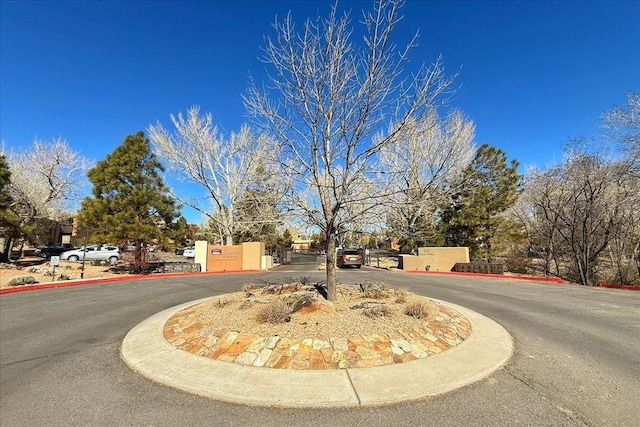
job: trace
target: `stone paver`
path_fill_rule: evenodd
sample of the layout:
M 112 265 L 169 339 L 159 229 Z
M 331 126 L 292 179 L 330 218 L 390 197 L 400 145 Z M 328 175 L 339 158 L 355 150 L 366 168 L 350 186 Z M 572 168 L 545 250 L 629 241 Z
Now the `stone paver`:
M 403 363 L 427 357 L 458 345 L 471 334 L 471 324 L 467 319 L 441 305 L 439 317 L 445 321 L 434 322 L 427 327 L 361 336 L 337 337 L 327 341 L 310 338 L 299 340 L 284 339 L 277 336 L 262 337 L 255 334 L 241 331 L 228 331 L 221 328 L 213 328 L 201 324 L 199 319 L 195 314 L 197 306 L 191 306 L 172 315 L 163 327 L 164 338 L 177 348 L 212 359 L 247 366 L 301 370 L 324 370 L 354 368 L 365 368 Z
M 461 315 L 452 320 L 461 340 L 470 329 L 470 334 L 459 344 L 451 348 L 451 338 L 456 336 L 452 330 L 449 334 L 431 324 L 419 329 L 345 338 L 292 340 L 284 337 L 260 337 L 244 332 L 221 330 L 214 325 L 201 325 L 197 328 L 193 306 L 213 300 L 208 298 L 171 308 L 155 314 L 134 327 L 126 336 L 121 347 L 122 358 L 130 368 L 153 381 L 197 395 L 233 403 L 296 408 L 374 406 L 435 396 L 480 380 L 505 364 L 513 353 L 513 342 L 506 330 L 490 319 L 463 307 L 442 301 L 434 300 Z M 457 331 L 463 317 L 471 327 Z M 245 344 L 243 351 L 233 356 Z

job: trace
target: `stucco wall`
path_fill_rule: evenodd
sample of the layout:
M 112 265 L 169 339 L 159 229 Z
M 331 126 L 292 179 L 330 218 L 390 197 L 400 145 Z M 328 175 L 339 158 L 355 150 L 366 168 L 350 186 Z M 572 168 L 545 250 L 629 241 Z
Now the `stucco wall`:
M 262 242 L 246 242 L 242 244 L 242 270 L 261 270 L 262 257 L 265 252 L 265 244 Z
M 418 255 L 400 255 L 398 268 L 407 271 L 425 271 L 427 266 L 429 271 L 450 271 L 456 263 L 469 263 L 469 251 L 467 247 L 424 247 L 418 249 Z
M 226 245 L 210 245 L 205 241 L 197 241 L 195 244 L 195 258 L 194 262 L 199 263 L 202 267 L 202 271 L 212 272 L 250 270 L 258 270 L 266 268 L 271 268 L 272 264 L 263 259 L 265 251 L 265 246 L 263 242 L 251 242 L 228 246 Z
M 196 241 L 194 246 L 195 252 L 194 263 L 199 263 L 201 267 L 201 271 L 203 272 L 207 271 L 207 251 L 208 241 Z
M 223 271 L 238 271 L 242 270 L 243 264 L 243 245 L 223 245 L 208 245 L 207 250 L 207 254 L 206 271 L 210 272 Z

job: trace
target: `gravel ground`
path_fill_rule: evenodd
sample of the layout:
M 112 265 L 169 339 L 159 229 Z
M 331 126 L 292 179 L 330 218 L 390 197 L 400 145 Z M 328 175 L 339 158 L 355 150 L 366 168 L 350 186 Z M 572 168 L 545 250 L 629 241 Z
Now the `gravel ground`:
M 49 283 L 55 281 L 80 279 L 82 271 L 82 263 L 78 262 L 60 261 L 60 263 L 55 269 L 55 279 L 53 276 L 53 268 L 48 260 L 37 258 L 22 258 L 15 262 L 11 263 L 0 263 L 0 288 L 4 288 L 9 286 L 9 282 L 15 277 L 22 276 L 31 276 L 40 284 Z M 90 262 L 85 262 L 84 278 L 100 278 L 117 276 L 124 276 L 110 270 L 109 266 L 102 265 L 98 266 L 94 265 Z M 153 256 L 158 258 L 167 262 L 193 262 L 193 259 L 184 258 L 169 252 L 154 252 Z

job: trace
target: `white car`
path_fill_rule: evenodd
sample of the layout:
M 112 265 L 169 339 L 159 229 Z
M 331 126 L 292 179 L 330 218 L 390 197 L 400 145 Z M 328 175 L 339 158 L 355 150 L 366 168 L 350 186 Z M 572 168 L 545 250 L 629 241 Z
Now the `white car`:
M 64 252 L 60 256 L 61 260 L 75 261 L 88 260 L 107 260 L 111 263 L 118 261 L 121 257 L 120 252 L 118 247 L 109 245 L 88 245 L 88 246 L 73 250 Z
M 184 248 L 183 255 L 184 257 L 189 258 L 194 258 L 195 256 L 195 247 L 191 246 L 192 247 L 188 247 Z

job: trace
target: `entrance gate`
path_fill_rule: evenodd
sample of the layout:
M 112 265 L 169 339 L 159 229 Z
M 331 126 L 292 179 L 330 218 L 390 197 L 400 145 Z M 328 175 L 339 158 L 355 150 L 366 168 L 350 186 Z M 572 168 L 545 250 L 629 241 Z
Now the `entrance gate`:
M 298 265 L 313 264 L 318 265 L 325 262 L 325 255 L 320 255 L 314 252 L 304 251 L 294 251 L 290 249 L 283 249 L 281 253 L 282 253 L 282 257 L 281 264 L 286 265 Z

